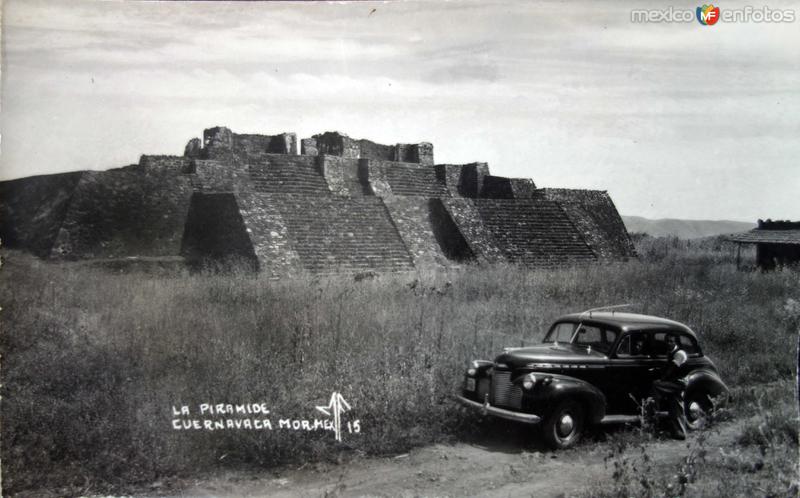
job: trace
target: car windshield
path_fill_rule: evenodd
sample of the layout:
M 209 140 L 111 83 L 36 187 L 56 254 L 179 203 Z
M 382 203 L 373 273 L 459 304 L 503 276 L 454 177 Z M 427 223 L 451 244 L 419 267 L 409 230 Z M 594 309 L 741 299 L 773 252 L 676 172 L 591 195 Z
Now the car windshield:
M 618 333 L 617 331 L 607 329 L 597 325 L 591 324 L 568 322 L 560 322 L 553 326 L 543 342 L 546 343 L 568 343 L 586 347 L 604 353 L 608 353 L 616 340 Z

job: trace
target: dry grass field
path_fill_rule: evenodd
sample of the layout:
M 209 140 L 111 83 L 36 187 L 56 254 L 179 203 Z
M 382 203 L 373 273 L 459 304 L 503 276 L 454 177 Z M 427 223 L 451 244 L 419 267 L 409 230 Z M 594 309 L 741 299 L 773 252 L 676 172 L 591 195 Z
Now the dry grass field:
M 726 482 L 732 495 L 749 493 L 753 475 L 774 483 L 773 493 L 791 493 L 797 464 L 797 406 L 794 390 L 800 310 L 800 273 L 796 269 L 767 273 L 736 270 L 733 253 L 717 241 L 687 242 L 678 239 L 638 239 L 639 261 L 602 266 L 548 271 L 501 266 L 375 277 L 357 281 L 351 277 L 273 281 L 246 273 L 156 275 L 144 273 L 116 274 L 77 265 L 53 265 L 7 250 L 0 288 L 2 310 L 2 442 L 3 486 L 6 494 L 23 494 L 47 488 L 61 495 L 122 491 L 169 476 L 187 476 L 222 467 L 251 468 L 314 460 L 333 462 L 352 455 L 393 454 L 413 447 L 453 439 L 473 430 L 473 419 L 455 407 L 450 395 L 457 391 L 467 361 L 477 357 L 490 358 L 503 347 L 539 342 L 550 322 L 560 314 L 605 305 L 633 303 L 633 311 L 669 317 L 690 325 L 737 395 L 731 407 L 732 417 L 745 417 L 737 447 L 755 449 L 763 456 L 761 464 L 732 459 L 730 465 L 694 463 L 691 477 L 715 475 Z M 325 404 L 332 391 L 340 391 L 352 406 L 349 416 L 359 419 L 363 430 L 337 443 L 330 433 L 291 431 L 179 431 L 172 429 L 172 406 L 206 403 L 265 403 L 280 417 L 309 418 L 314 405 Z M 626 496 L 642 484 L 621 472 L 604 496 Z M 784 386 L 765 395 L 764 384 Z

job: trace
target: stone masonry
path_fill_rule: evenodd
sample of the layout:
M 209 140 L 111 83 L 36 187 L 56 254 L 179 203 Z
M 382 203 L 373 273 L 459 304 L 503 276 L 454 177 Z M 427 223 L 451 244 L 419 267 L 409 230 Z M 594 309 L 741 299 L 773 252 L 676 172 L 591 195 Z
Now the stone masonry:
M 182 156 L 143 155 L 138 164 L 101 172 L 85 171 L 0 182 L 0 235 L 8 246 L 22 248 L 46 259 L 108 262 L 179 261 L 191 267 L 237 263 L 275 277 L 306 273 L 411 271 L 415 269 L 467 264 L 507 263 L 539 268 L 625 259 L 634 256 L 633 246 L 611 198 L 603 191 L 538 188 L 533 180 L 492 176 L 486 163 L 435 164 L 432 143 L 385 145 L 331 131 L 298 141 L 294 132 L 272 135 L 238 134 L 225 127 L 214 127 L 188 142 Z

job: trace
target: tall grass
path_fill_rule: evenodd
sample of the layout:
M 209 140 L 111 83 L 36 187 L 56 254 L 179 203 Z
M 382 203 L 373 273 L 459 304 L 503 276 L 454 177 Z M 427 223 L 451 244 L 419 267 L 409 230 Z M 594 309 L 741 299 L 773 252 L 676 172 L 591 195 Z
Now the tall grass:
M 690 324 L 730 385 L 741 386 L 793 376 L 796 333 L 800 318 L 800 274 L 788 271 L 770 273 L 738 272 L 729 252 L 648 240 L 640 261 L 593 267 L 545 271 L 506 266 L 455 269 L 424 273 L 382 276 L 357 282 L 347 277 L 272 281 L 246 273 L 160 275 L 112 274 L 79 266 L 54 266 L 12 252 L 3 270 L 0 291 L 4 329 L 2 339 L 4 488 L 11 493 L 39 487 L 61 488 L 63 493 L 120 489 L 166 475 L 185 474 L 224 465 L 272 465 L 302 460 L 335 458 L 343 452 L 390 453 L 453 436 L 466 430 L 468 420 L 449 398 L 458 389 L 463 369 L 471 358 L 492 358 L 502 347 L 538 343 L 552 320 L 561 314 L 603 305 L 634 303 L 633 310 L 672 318 Z M 340 391 L 353 407 L 347 417 L 361 420 L 362 431 L 337 443 L 330 433 L 281 431 L 173 431 L 171 406 L 223 403 L 265 402 L 277 417 L 313 418 L 314 405 L 325 405 L 332 391 Z

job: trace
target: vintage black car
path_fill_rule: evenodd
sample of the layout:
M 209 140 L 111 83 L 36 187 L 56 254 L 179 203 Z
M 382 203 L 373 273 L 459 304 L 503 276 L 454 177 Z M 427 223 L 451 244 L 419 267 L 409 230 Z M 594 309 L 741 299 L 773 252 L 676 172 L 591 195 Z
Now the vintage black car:
M 461 403 L 485 414 L 531 424 L 540 424 L 544 441 L 554 448 L 564 448 L 574 445 L 588 426 L 592 424 L 639 421 L 643 400 L 650 397 L 652 385 L 666 366 L 668 351 L 665 336 L 677 335 L 679 347 L 689 356 L 678 373 L 685 381 L 684 401 L 685 413 L 691 429 L 700 428 L 710 410 L 729 394 L 712 361 L 704 355 L 693 331 L 685 325 L 671 320 L 647 315 L 609 311 L 588 311 L 563 316 L 556 320 L 539 346 L 508 348 L 493 361 L 474 360 L 466 371 Z

